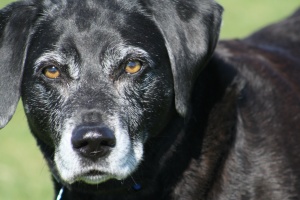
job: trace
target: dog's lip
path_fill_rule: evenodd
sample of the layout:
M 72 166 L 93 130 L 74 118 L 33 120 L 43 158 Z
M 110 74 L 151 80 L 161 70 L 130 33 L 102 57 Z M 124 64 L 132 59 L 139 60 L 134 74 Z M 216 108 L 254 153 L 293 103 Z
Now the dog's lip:
M 105 175 L 105 173 L 101 171 L 97 170 L 91 170 L 89 171 L 84 173 L 80 176 L 101 176 Z
M 83 172 L 77 175 L 75 179 L 75 182 L 84 182 L 88 184 L 98 184 L 106 181 L 110 179 L 111 179 L 112 176 L 109 174 L 102 171 L 96 170 L 88 170 L 90 171 Z

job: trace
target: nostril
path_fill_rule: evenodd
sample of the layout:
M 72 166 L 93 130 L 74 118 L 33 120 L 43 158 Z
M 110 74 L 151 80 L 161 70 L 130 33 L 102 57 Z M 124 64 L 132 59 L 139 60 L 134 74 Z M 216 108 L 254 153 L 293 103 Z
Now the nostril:
M 115 146 L 115 142 L 111 141 L 109 141 L 103 140 L 105 141 L 101 141 L 100 145 L 102 146 L 113 147 Z
M 78 126 L 73 132 L 73 133 L 71 141 L 73 146 L 73 149 L 84 157 L 97 158 L 107 155 L 116 144 L 116 140 L 114 134 L 112 130 L 106 127 L 96 126 Z
M 76 140 L 75 138 L 75 141 L 72 137 L 72 140 L 73 148 L 78 149 L 82 148 L 86 146 L 88 146 L 88 141 L 80 140 Z

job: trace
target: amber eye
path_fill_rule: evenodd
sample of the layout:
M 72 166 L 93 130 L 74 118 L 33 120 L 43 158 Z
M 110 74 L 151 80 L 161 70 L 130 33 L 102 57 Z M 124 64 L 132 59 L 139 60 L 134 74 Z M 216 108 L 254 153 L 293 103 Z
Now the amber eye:
M 125 69 L 125 71 L 129 74 L 134 74 L 140 71 L 142 67 L 142 63 L 139 61 L 130 61 L 126 64 Z
M 45 76 L 50 79 L 55 79 L 59 77 L 60 77 L 60 72 L 58 68 L 54 66 L 47 66 L 49 67 L 45 67 L 42 72 L 44 75 Z

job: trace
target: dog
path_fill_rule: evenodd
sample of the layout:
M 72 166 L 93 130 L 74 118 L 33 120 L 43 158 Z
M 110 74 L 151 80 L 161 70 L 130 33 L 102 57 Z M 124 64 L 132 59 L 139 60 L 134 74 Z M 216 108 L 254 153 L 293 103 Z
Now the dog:
M 4 127 L 12 116 L 21 96 L 29 126 L 48 164 L 53 177 L 56 198 L 60 200 L 127 199 L 211 199 L 296 199 L 300 197 L 299 116 L 300 110 L 298 69 L 300 40 L 299 32 L 300 12 L 285 21 L 267 28 L 243 40 L 221 42 L 215 52 L 221 23 L 222 7 L 212 0 L 144 0 L 119 1 L 115 0 L 26 0 L 11 4 L 0 11 L 0 66 L 2 71 L 0 82 L 0 126 Z

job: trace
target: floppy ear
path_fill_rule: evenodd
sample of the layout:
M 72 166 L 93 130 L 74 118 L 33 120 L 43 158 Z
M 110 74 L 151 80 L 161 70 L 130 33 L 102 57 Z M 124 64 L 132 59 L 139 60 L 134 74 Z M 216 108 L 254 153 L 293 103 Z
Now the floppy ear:
M 28 3 L 24 2 L 17 2 L 10 5 L 0 11 L 0 71 L 1 69 L 0 78 L 0 128 L 4 127 L 10 119 L 15 111 L 18 102 L 20 97 L 20 88 L 22 77 L 24 60 L 28 42 L 32 23 L 33 25 L 34 17 L 36 12 L 33 6 Z
M 148 6 L 150 9 L 156 23 L 160 29 L 165 39 L 165 43 L 168 51 L 174 79 L 175 101 L 177 112 L 183 116 L 186 116 L 193 86 L 202 68 L 203 68 L 213 52 L 218 41 L 220 24 L 221 24 L 222 7 L 212 0 L 163 0 L 165 1 L 152 0 Z

